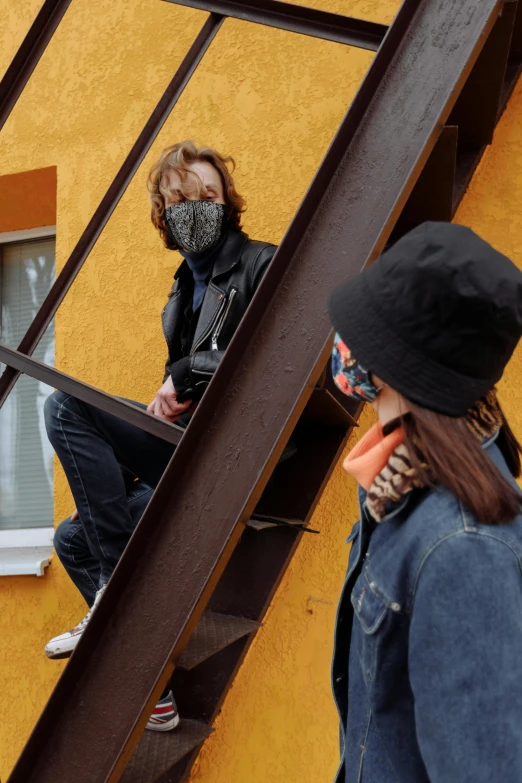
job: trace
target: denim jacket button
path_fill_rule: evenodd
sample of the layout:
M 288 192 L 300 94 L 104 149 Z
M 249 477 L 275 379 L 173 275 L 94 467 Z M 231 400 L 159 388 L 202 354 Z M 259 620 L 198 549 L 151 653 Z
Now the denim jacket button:
M 391 608 L 394 612 L 398 612 L 401 611 L 401 605 L 395 602 L 391 604 Z

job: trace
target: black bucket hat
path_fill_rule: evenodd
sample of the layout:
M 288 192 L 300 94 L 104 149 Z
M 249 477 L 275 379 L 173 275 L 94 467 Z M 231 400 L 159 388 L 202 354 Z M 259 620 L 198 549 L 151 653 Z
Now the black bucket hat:
M 403 237 L 360 274 L 336 288 L 330 296 L 329 311 L 333 326 L 361 364 L 406 398 L 422 406 L 453 417 L 463 416 L 471 406 L 497 383 L 522 334 L 522 274 L 510 260 L 466 227 L 454 224 L 433 222 L 423 224 Z

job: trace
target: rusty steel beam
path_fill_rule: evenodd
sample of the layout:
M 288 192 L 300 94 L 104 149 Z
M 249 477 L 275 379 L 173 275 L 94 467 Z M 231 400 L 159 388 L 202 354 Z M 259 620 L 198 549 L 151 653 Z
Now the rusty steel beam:
M 347 277 L 355 274 L 381 250 L 437 139 L 503 4 L 492 0 L 405 0 L 274 258 L 212 382 L 173 457 L 96 610 L 9 778 L 9 783 L 54 783 L 58 780 L 73 780 L 77 783 L 114 783 L 120 778 L 151 711 L 243 530 L 323 367 L 330 347 L 331 329 L 326 311 L 327 292 Z
M 169 2 L 209 12 L 219 13 L 230 17 L 290 31 L 373 51 L 377 51 L 388 29 L 386 25 L 319 10 L 277 0 L 165 0 Z
M 84 383 L 45 364 L 27 356 L 0 343 L 0 361 L 16 370 L 64 392 L 128 422 L 151 434 L 176 445 L 180 442 L 185 430 L 165 420 L 159 418 L 125 401 L 105 393 L 97 388 Z
M 494 131 L 497 121 L 513 31 L 517 7 L 517 3 L 511 1 L 506 3 L 502 13 L 499 17 L 489 38 L 481 53 L 466 85 L 458 99 L 449 119 L 449 124 L 458 126 L 458 148 L 482 148 L 492 143 Z
M 504 111 L 522 70 L 522 57 L 518 49 L 519 44 L 522 39 L 522 0 L 506 0 L 504 7 L 487 42 L 453 111 L 449 121 L 458 124 L 458 149 L 452 212 L 456 212 L 464 195 L 485 152 L 493 137 L 494 130 Z
M 71 0 L 45 0 L 41 8 L 0 83 L 0 130 L 2 129 L 16 103 L 70 4 Z
M 210 14 L 172 79 L 110 186 L 89 222 L 18 347 L 19 352 L 30 356 L 34 351 L 100 235 L 134 175 L 182 93 L 195 70 L 217 33 L 225 17 L 215 14 Z M 0 408 L 3 405 L 19 374 L 17 370 L 7 367 L 0 379 Z

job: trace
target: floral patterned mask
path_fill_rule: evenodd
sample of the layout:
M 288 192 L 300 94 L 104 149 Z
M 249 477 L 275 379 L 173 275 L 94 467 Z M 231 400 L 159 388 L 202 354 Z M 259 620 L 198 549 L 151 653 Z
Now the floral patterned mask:
M 331 360 L 332 376 L 337 387 L 345 394 L 350 397 L 367 402 L 375 401 L 383 387 L 376 387 L 371 378 L 370 373 L 353 357 L 350 350 L 341 339 L 340 334 L 335 334 Z
M 199 253 L 211 248 L 218 242 L 222 234 L 227 210 L 224 205 L 205 201 L 189 200 L 165 209 L 165 222 L 177 246 L 188 252 Z

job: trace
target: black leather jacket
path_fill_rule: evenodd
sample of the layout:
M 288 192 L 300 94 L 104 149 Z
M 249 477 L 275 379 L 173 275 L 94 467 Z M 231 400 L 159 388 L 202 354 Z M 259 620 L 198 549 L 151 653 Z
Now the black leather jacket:
M 201 309 L 190 351 L 183 350 L 181 338 L 186 309 L 191 300 L 193 288 L 192 275 L 186 263 L 182 263 L 175 275 L 168 301 L 162 313 L 163 330 L 168 346 L 168 352 L 164 380 L 171 374 L 179 400 L 188 399 L 199 400 L 211 379 L 243 316 L 276 250 L 276 246 L 267 243 L 250 240 L 244 232 L 231 230 L 215 262 Z

